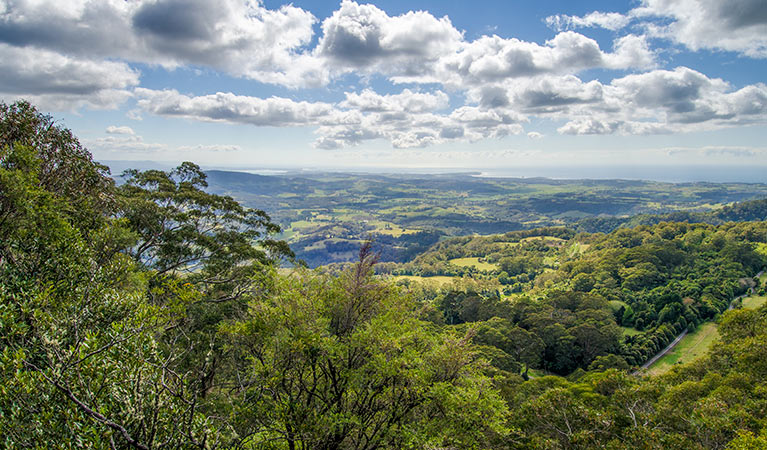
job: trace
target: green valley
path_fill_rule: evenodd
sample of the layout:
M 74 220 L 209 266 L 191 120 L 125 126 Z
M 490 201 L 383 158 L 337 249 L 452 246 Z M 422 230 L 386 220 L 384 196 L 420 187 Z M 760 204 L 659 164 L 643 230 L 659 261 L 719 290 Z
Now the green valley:
M 595 217 L 593 221 L 535 226 L 535 221 L 496 233 L 455 235 L 475 227 L 462 213 L 502 228 L 502 216 L 488 215 L 481 192 L 465 196 L 464 204 L 437 206 L 428 202 L 448 202 L 448 194 L 426 193 L 421 207 L 413 190 L 410 207 L 399 210 L 400 192 L 379 198 L 358 184 L 356 201 L 337 194 L 339 206 L 305 213 L 284 232 L 266 210 L 248 208 L 232 197 L 211 192 L 208 174 L 189 161 L 171 170 L 130 170 L 117 183 L 72 134 L 26 103 L 0 106 L 0 398 L 0 428 L 3 447 L 266 449 L 543 449 L 636 448 L 749 449 L 767 446 L 767 312 L 765 284 L 767 221 L 760 220 L 766 201 L 752 200 L 698 212 L 662 212 L 626 217 Z M 287 201 L 326 203 L 335 196 L 330 188 L 306 196 L 300 179 L 287 178 L 301 195 L 259 194 L 286 205 L 274 217 L 294 210 Z M 304 254 L 331 255 L 318 269 L 305 268 L 284 237 L 304 243 Z M 636 371 L 686 330 L 686 339 L 645 375 Z M 718 186 L 719 200 L 753 196 L 751 185 Z M 410 239 L 432 233 L 434 244 Z M 684 186 L 700 198 L 705 186 Z M 323 182 L 340 183 L 347 178 L 334 175 Z M 388 253 L 382 242 L 404 254 Z M 348 226 L 363 234 L 345 235 Z
M 207 171 L 211 192 L 232 196 L 247 206 L 267 211 L 284 230 L 282 235 L 299 257 L 313 267 L 329 263 L 352 261 L 362 241 L 373 237 L 385 261 L 407 261 L 445 237 L 478 234 L 482 235 L 549 226 L 569 226 L 579 230 L 608 232 L 622 225 L 632 225 L 666 219 L 684 221 L 715 221 L 737 220 L 738 211 L 721 210 L 725 204 L 767 197 L 767 184 L 668 183 L 624 180 L 557 180 L 538 178 L 483 178 L 470 173 L 421 175 L 415 174 L 367 174 L 298 172 L 269 176 L 239 172 Z M 751 220 L 767 219 L 767 208 L 761 208 Z

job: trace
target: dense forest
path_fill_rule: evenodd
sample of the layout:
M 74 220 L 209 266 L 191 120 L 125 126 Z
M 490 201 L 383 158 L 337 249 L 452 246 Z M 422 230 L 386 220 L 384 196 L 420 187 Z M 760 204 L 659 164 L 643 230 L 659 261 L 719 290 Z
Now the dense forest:
M 499 360 L 521 352 L 518 348 L 510 352 L 505 337 L 514 332 L 530 337 L 534 355 L 529 358 L 537 367 L 565 376 L 576 370 L 610 366 L 625 369 L 642 364 L 662 349 L 684 330 L 694 331 L 699 324 L 715 319 L 728 308 L 732 300 L 757 285 L 753 277 L 767 262 L 764 254 L 754 250 L 767 241 L 767 224 L 760 222 L 728 223 L 720 226 L 664 222 L 657 225 L 618 229 L 608 235 L 579 233 L 563 228 L 545 228 L 485 237 L 480 236 L 457 238 L 442 242 L 408 264 L 381 264 L 378 270 L 393 274 L 424 275 L 462 276 L 464 281 L 438 287 L 420 287 L 419 296 L 438 310 L 445 324 L 473 323 L 480 333 L 475 340 L 505 352 Z M 481 271 L 474 266 L 456 265 L 468 257 L 480 260 L 489 268 Z M 633 330 L 632 334 L 624 335 L 619 326 Z
M 414 449 L 633 448 L 766 448 L 767 439 L 767 307 L 726 310 L 740 293 L 763 290 L 753 278 L 766 264 L 767 225 L 763 222 L 692 223 L 663 221 L 592 234 L 568 228 L 547 228 L 445 240 L 406 264 L 381 263 L 372 243 L 359 245 L 356 263 L 316 270 L 303 267 L 286 243 L 275 238 L 281 231 L 268 214 L 207 190 L 207 175 L 191 162 L 170 170 L 126 171 L 118 185 L 71 133 L 25 102 L 0 106 L 0 434 L 4 447 L 128 448 L 353 449 L 410 448 Z M 656 377 L 633 372 L 677 333 L 717 320 L 720 337 L 706 356 Z M 434 274 L 463 275 L 458 281 L 438 286 L 396 277 L 422 277 Z M 474 257 L 475 266 L 457 263 Z

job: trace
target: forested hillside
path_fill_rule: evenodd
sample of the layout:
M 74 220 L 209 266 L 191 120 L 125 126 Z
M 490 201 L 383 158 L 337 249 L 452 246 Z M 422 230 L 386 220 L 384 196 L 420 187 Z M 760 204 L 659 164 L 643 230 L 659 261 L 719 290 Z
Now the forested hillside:
M 663 222 L 679 222 L 721 224 L 728 222 L 749 221 L 762 221 L 767 220 L 767 198 L 741 202 L 730 205 L 726 205 L 719 209 L 705 212 L 681 211 L 663 214 L 642 214 L 630 217 L 618 218 L 588 218 L 578 221 L 574 227 L 580 231 L 595 232 L 609 232 L 619 227 L 634 227 L 640 225 L 651 225 Z
M 425 282 L 418 289 L 419 296 L 435 307 L 444 324 L 472 323 L 494 336 L 504 336 L 512 332 L 527 333 L 536 349 L 529 363 L 535 367 L 566 376 L 575 370 L 609 366 L 623 368 L 640 365 L 661 350 L 683 330 L 694 330 L 702 323 L 713 320 L 726 310 L 733 299 L 757 284 L 752 278 L 767 262 L 764 250 L 767 240 L 767 222 L 729 223 L 721 226 L 665 222 L 658 225 L 619 229 L 609 234 L 577 234 L 565 228 L 548 228 L 484 237 L 455 238 L 441 243 L 408 264 L 381 264 L 378 271 L 395 275 L 408 285 L 415 279 Z M 509 350 L 503 340 L 485 339 L 480 332 L 478 343 L 493 346 L 505 353 L 494 357 L 521 360 L 509 357 L 520 349 Z M 430 276 L 464 277 L 440 287 L 428 283 Z
M 71 133 L 27 103 L 0 106 L 0 438 L 5 448 L 473 449 L 628 448 L 764 448 L 767 444 L 767 307 L 725 312 L 733 297 L 756 285 L 752 277 L 766 265 L 767 226 L 763 221 L 715 225 L 666 222 L 590 235 L 563 228 L 541 228 L 483 237 L 472 236 L 443 241 L 408 264 L 381 263 L 371 243 L 358 246 L 355 263 L 318 270 L 283 268 L 296 258 L 267 212 L 244 207 L 232 198 L 207 191 L 208 176 L 191 162 L 170 171 L 128 171 L 119 187 Z M 721 338 L 706 356 L 657 378 L 634 374 L 634 369 L 677 332 L 717 319 Z M 438 285 L 427 280 L 434 275 L 464 275 L 457 281 Z

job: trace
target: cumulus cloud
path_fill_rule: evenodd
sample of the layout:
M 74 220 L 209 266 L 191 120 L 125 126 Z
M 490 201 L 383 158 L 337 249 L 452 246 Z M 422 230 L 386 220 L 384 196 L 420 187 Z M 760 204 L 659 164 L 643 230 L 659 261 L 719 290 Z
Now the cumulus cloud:
M 545 21 L 548 26 L 559 31 L 590 27 L 599 27 L 614 31 L 622 29 L 634 22 L 653 37 L 667 39 L 685 46 L 694 51 L 704 49 L 733 51 L 749 57 L 758 58 L 767 58 L 767 10 L 763 0 L 642 0 L 641 5 L 625 14 L 595 11 L 584 16 L 556 15 L 547 17 Z
M 767 119 L 767 87 L 761 83 L 734 89 L 727 82 L 684 67 L 659 71 L 657 57 L 647 39 L 665 37 L 694 49 L 705 48 L 730 50 L 754 57 L 767 56 L 767 18 L 756 0 L 737 0 L 728 4 L 714 0 L 646 0 L 627 14 L 595 12 L 582 16 L 549 16 L 545 23 L 559 31 L 543 44 L 489 34 L 470 41 L 445 17 L 439 18 L 421 10 L 393 16 L 373 5 L 343 0 L 337 10 L 319 24 L 320 36 L 313 36 L 318 19 L 306 10 L 288 4 L 271 10 L 258 0 L 223 0 L 214 4 L 205 0 L 71 0 L 0 2 L 0 95 L 3 99 L 28 98 L 44 109 L 115 108 L 132 98 L 137 102 L 126 116 L 138 121 L 143 113 L 194 120 L 277 127 L 312 127 L 317 135 L 316 148 L 352 147 L 377 138 L 389 141 L 396 148 L 420 147 L 454 141 L 473 141 L 522 133 L 531 116 L 557 121 L 563 134 L 651 134 L 681 132 L 763 122 Z M 217 72 L 298 89 L 328 85 L 345 95 L 337 102 L 300 101 L 284 97 L 261 98 L 226 92 L 198 95 L 139 87 L 140 73 L 129 65 L 137 63 Z M 153 148 L 127 127 L 110 126 L 104 144 Z M 348 87 L 356 80 L 377 80 L 415 84 L 394 94 Z M 622 31 L 609 48 L 574 30 L 591 27 Z M 585 80 L 581 73 L 595 69 L 636 72 L 609 80 Z M 527 136 L 534 140 L 543 136 L 531 131 Z
M 214 4 L 205 0 L 124 1 L 120 0 L 76 0 L 64 3 L 52 0 L 5 3 L 0 22 L 0 41 L 6 50 L 31 54 L 43 51 L 82 65 L 100 62 L 112 74 L 130 71 L 126 63 L 144 63 L 167 68 L 207 68 L 235 76 L 294 88 L 321 87 L 351 71 L 360 76 L 381 74 L 394 82 L 437 83 L 452 89 L 466 89 L 477 84 L 544 74 L 574 74 L 592 68 L 626 69 L 652 67 L 655 57 L 642 37 L 628 36 L 616 41 L 612 52 L 601 50 L 596 41 L 573 31 L 565 31 L 543 44 L 490 36 L 467 42 L 447 17 L 438 18 L 425 11 L 412 11 L 392 17 L 376 6 L 343 0 L 337 10 L 320 24 L 322 32 L 312 49 L 316 19 L 309 11 L 290 5 L 269 9 L 257 0 L 224 0 Z M 94 104 L 112 107 L 125 97 L 103 91 Z M 46 67 L 30 67 L 23 79 L 47 76 Z M 116 81 L 104 71 L 92 74 L 91 82 L 110 83 Z M 0 65 L 10 67 L 14 59 L 9 54 Z M 87 85 L 71 84 L 72 89 L 88 89 Z M 51 58 L 36 58 L 45 62 Z
M 319 137 L 315 144 L 317 148 L 334 149 L 357 145 L 366 140 L 379 139 L 388 140 L 394 148 L 418 148 L 453 141 L 474 141 L 486 138 L 497 138 L 522 132 L 521 118 L 514 114 L 483 110 L 478 108 L 465 106 L 450 113 L 442 115 L 431 113 L 401 113 L 378 112 L 366 114 L 358 124 L 343 124 L 319 127 L 317 131 Z
M 439 19 L 424 11 L 410 12 L 393 18 L 372 4 L 361 5 L 349 0 L 343 0 L 339 9 L 322 23 L 323 34 L 316 51 L 318 56 L 327 59 L 332 66 L 341 71 L 350 69 L 375 70 L 408 76 L 421 75 L 442 57 L 454 53 L 462 40 L 462 33 L 455 29 L 447 16 Z
M 653 134 L 711 129 L 751 123 L 765 123 L 767 119 L 767 85 L 760 83 L 735 90 L 726 82 L 720 79 L 710 78 L 701 73 L 685 67 L 680 67 L 672 71 L 659 70 L 617 78 L 608 85 L 602 85 L 603 100 L 594 104 L 582 105 L 569 111 L 570 120 L 558 130 L 565 134 Z
M 337 111 L 330 105 L 325 103 L 298 102 L 285 98 L 273 97 L 265 99 L 247 96 L 241 96 L 230 93 L 219 93 L 201 96 L 187 96 L 175 90 L 152 90 L 138 87 L 135 91 L 138 107 L 145 111 L 156 115 L 180 117 L 203 121 L 238 123 L 262 126 L 296 126 L 313 125 L 326 121 L 333 121 Z
M 162 65 L 168 68 L 191 65 L 208 67 L 238 76 L 293 86 L 324 84 L 326 76 L 318 61 L 298 55 L 300 49 L 309 43 L 313 35 L 312 26 L 317 20 L 311 13 L 288 4 L 275 10 L 267 9 L 258 1 L 225 0 L 213 3 L 205 0 L 169 0 L 165 1 L 79 0 L 64 2 L 53 0 L 15 2 L 6 5 L 0 24 L 0 41 L 19 47 L 45 48 L 70 55 L 91 58 L 120 58 L 128 61 Z
M 692 50 L 708 49 L 732 51 L 754 58 L 767 58 L 767 10 L 763 0 L 643 0 L 641 6 L 631 11 L 630 14 L 644 20 L 644 25 L 650 34 L 656 37 L 662 37 L 684 45 Z M 662 18 L 660 23 L 651 19 Z
M 449 104 L 449 98 L 447 94 L 441 91 L 436 91 L 432 93 L 428 93 L 414 92 L 409 89 L 404 89 L 400 94 L 384 95 L 380 95 L 369 89 L 365 89 L 360 93 L 346 92 L 346 99 L 339 105 L 345 108 L 349 108 L 356 109 L 363 112 L 383 112 L 388 111 L 421 112 L 432 111 L 446 108 Z
M 512 104 L 518 109 L 528 112 L 547 112 L 560 111 L 571 105 L 595 103 L 600 102 L 603 97 L 603 85 L 595 80 L 585 83 L 577 77 L 570 75 L 555 77 L 542 77 L 510 85 L 509 94 L 512 99 Z
M 429 93 L 416 93 L 406 90 L 398 94 L 380 95 L 368 90 L 357 93 L 347 93 L 344 101 L 334 104 L 319 102 L 300 102 L 280 97 L 262 98 L 222 93 L 199 96 L 189 96 L 174 90 L 153 90 L 138 87 L 135 91 L 138 107 L 143 111 L 156 115 L 185 118 L 193 120 L 280 127 L 304 126 L 315 127 L 318 137 L 314 145 L 319 148 L 330 149 L 352 146 L 374 139 L 386 139 L 396 148 L 421 147 L 456 140 L 470 141 L 521 133 L 525 117 L 512 111 L 485 110 L 478 107 L 465 106 L 442 114 L 434 112 L 446 107 L 447 95 L 440 91 Z
M 437 18 L 424 11 L 411 12 L 398 16 L 390 16 L 374 5 L 360 5 L 352 1 L 344 0 L 340 8 L 322 23 L 323 34 L 313 55 L 323 60 L 330 70 L 339 73 L 353 70 L 363 73 L 381 73 L 396 83 L 438 83 L 453 89 L 460 89 L 481 83 L 546 74 L 573 74 L 592 68 L 628 69 L 633 68 L 649 68 L 655 66 L 655 57 L 643 37 L 629 35 L 616 41 L 613 52 L 603 51 L 595 40 L 573 31 L 559 33 L 543 45 L 512 38 L 508 39 L 493 35 L 466 42 L 462 33 L 454 27 L 447 17 Z
M 651 50 L 645 36 L 639 36 L 630 34 L 617 39 L 614 43 L 614 49 L 613 53 L 606 55 L 606 62 L 605 67 L 614 69 L 637 68 L 647 69 L 657 67 L 655 51 Z
M 24 97 L 34 102 L 41 108 L 61 110 L 73 110 L 83 106 L 99 109 L 113 108 L 131 96 L 130 89 L 139 84 L 139 73 L 124 63 L 71 58 L 48 50 L 30 49 L 21 49 L 0 43 L 0 93 L 6 98 Z
M 479 83 L 493 83 L 505 80 L 555 74 L 574 74 L 587 69 L 600 68 L 623 69 L 652 67 L 656 58 L 642 37 L 631 36 L 616 41 L 614 53 L 604 52 L 596 41 L 576 32 L 568 31 L 558 34 L 543 45 L 514 39 L 506 39 L 496 36 L 484 36 L 470 43 L 466 43 L 459 52 L 441 59 L 437 78 L 454 87 L 466 87 L 475 86 Z
M 127 126 L 108 126 L 105 133 L 110 134 L 130 135 L 134 135 L 136 134 L 133 129 Z
M 388 140 L 394 148 L 422 147 L 453 141 L 473 141 L 522 133 L 531 116 L 565 121 L 557 132 L 564 134 L 620 134 L 629 135 L 662 134 L 721 128 L 737 125 L 767 122 L 767 86 L 763 84 L 750 85 L 736 90 L 723 80 L 709 77 L 692 69 L 681 67 L 674 70 L 658 70 L 616 78 L 606 85 L 596 80 L 585 82 L 572 75 L 535 77 L 514 83 L 509 82 L 473 89 L 467 93 L 467 104 L 449 111 L 447 94 L 441 91 L 415 92 L 407 89 L 395 94 L 382 95 L 368 89 L 358 92 L 346 92 L 344 100 L 337 103 L 295 101 L 281 97 L 262 98 L 223 93 L 198 96 L 185 95 L 173 90 L 135 89 L 137 104 L 141 110 L 152 114 L 206 121 L 281 127 L 303 126 L 313 127 L 318 137 L 314 144 L 316 148 L 331 149 L 353 146 L 375 139 Z M 533 139 L 541 136 L 532 131 L 528 136 Z

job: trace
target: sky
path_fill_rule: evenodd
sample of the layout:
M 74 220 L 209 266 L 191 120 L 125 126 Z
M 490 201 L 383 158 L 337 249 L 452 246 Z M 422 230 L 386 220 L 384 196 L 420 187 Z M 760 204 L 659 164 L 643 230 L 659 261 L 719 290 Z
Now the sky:
M 98 160 L 177 162 L 190 160 L 211 168 L 417 168 L 512 169 L 541 166 L 572 167 L 601 166 L 767 167 L 767 5 L 764 0 L 498 1 L 483 0 L 381 1 L 370 3 L 349 1 L 159 0 L 0 0 L 0 100 L 6 103 L 25 98 L 74 132 Z

